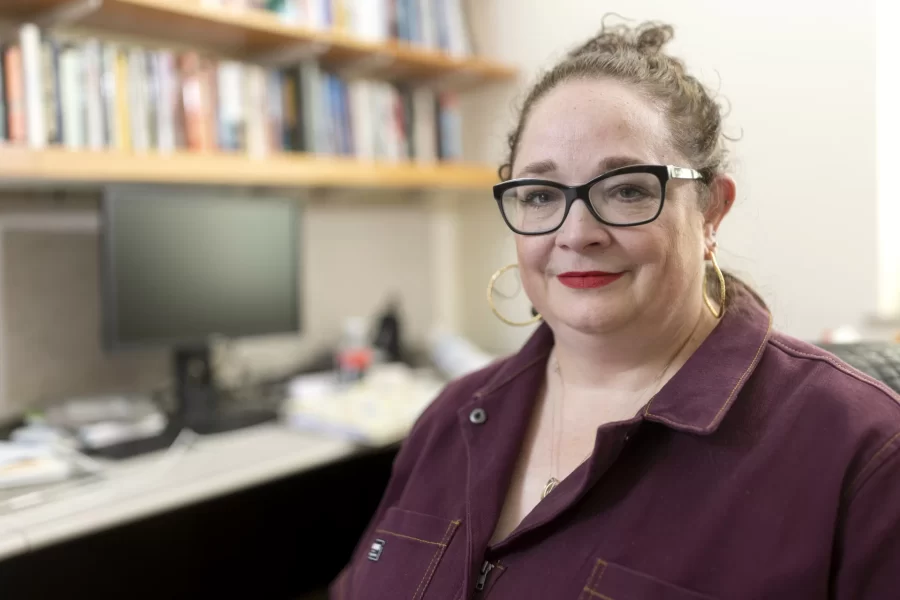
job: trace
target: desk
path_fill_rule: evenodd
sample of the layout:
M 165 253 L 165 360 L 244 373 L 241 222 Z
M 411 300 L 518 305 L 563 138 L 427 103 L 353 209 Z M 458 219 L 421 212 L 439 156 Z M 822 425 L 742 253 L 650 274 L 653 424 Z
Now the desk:
M 273 423 L 227 433 L 198 437 L 183 456 L 162 452 L 108 464 L 104 480 L 93 481 L 43 503 L 0 516 L 0 595 L 5 600 L 55 598 L 140 599 L 229 597 L 295 599 L 328 583 L 345 564 L 383 493 L 398 444 L 380 448 L 364 448 L 340 439 L 295 432 Z M 160 458 L 177 457 L 167 466 Z
M 345 440 L 291 431 L 277 424 L 266 424 L 238 431 L 196 438 L 190 448 L 167 464 L 165 453 L 155 453 L 119 462 L 105 463 L 107 470 L 99 480 L 86 483 L 39 504 L 0 515 L 0 560 L 33 550 L 226 494 L 286 476 L 320 467 L 353 456 L 360 448 Z

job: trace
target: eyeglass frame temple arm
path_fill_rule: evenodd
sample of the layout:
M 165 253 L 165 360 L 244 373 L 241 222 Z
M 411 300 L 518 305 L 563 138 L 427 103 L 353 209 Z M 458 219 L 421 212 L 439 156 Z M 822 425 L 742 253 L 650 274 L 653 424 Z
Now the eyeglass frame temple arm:
M 668 174 L 671 179 L 683 179 L 696 180 L 703 179 L 703 175 L 698 171 L 694 169 L 669 165 L 667 165 Z

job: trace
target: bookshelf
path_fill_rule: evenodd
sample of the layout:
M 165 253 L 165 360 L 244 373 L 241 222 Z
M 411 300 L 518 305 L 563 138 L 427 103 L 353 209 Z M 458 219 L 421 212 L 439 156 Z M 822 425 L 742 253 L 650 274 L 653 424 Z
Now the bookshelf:
M 283 188 L 310 187 L 422 189 L 485 189 L 497 180 L 496 169 L 487 166 L 448 163 L 420 164 L 361 161 L 352 158 L 301 154 L 285 154 L 255 159 L 239 155 L 178 152 L 167 154 L 129 154 L 110 151 L 69 151 L 62 149 L 31 150 L 26 148 L 0 148 L 0 180 L 6 185 L 117 183 L 174 184 L 261 186 Z
M 433 36 L 429 46 L 397 35 L 363 36 L 343 25 L 323 27 L 288 21 L 270 10 L 211 6 L 211 0 L 0 0 L 0 21 L 14 24 L 32 23 L 52 38 L 62 31 L 62 40 L 53 40 L 57 73 L 55 105 L 47 104 L 46 82 L 33 84 L 30 97 L 26 69 L 23 95 L 15 103 L 7 97 L 7 108 L 42 98 L 44 121 L 35 135 L 29 119 L 18 122 L 16 140 L 7 121 L 6 139 L 0 142 L 0 184 L 182 183 L 200 185 L 265 185 L 274 187 L 362 187 L 407 189 L 484 189 L 497 180 L 495 165 L 466 164 L 460 160 L 458 91 L 515 78 L 516 69 L 466 53 L 436 49 Z M 266 108 L 267 99 L 286 94 L 283 79 L 280 87 L 269 89 L 271 74 L 300 68 L 301 75 L 293 74 L 294 95 L 306 94 L 314 80 L 316 111 L 321 111 L 323 93 L 326 115 L 296 106 L 295 131 L 287 131 L 288 116 L 280 114 L 274 128 Z M 135 107 L 125 111 L 115 103 L 117 97 L 134 102 L 134 68 L 116 64 L 120 54 L 134 67 L 134 44 L 113 42 L 110 57 L 106 55 L 105 32 L 120 39 L 153 40 L 153 47 L 137 49 L 138 71 L 154 72 L 154 83 L 140 83 L 143 111 L 149 111 L 149 131 L 135 132 Z M 186 125 L 181 103 L 182 59 L 188 46 L 200 62 L 193 74 L 196 97 L 202 79 L 204 101 L 212 106 Z M 71 26 L 94 39 L 94 46 L 74 42 L 97 92 L 71 88 L 74 70 L 62 71 L 63 54 L 72 55 Z M 235 107 L 231 93 L 216 94 L 224 83 L 223 72 L 229 71 L 229 92 L 239 89 L 246 105 L 255 109 Z M 423 137 L 414 129 L 413 114 L 426 114 L 425 121 L 433 131 Z M 48 61 L 44 46 L 33 46 L 31 62 Z M 68 117 L 77 114 L 79 132 L 72 143 Z M 296 2 L 366 2 L 366 0 L 287 0 Z M 239 125 L 224 121 L 243 109 Z M 382 0 L 410 5 L 433 0 Z M 166 129 L 154 120 L 181 119 Z M 177 105 L 159 101 L 160 94 L 167 93 Z M 1 38 L 4 50 L 19 39 Z M 387 115 L 399 111 L 398 126 Z M 433 95 L 433 99 L 414 97 L 417 92 Z M 362 102 L 364 119 L 354 112 Z M 68 82 L 71 90 L 67 96 L 60 90 Z M 254 0 L 229 0 L 250 5 Z M 109 132 L 125 126 L 126 133 Z M 183 50 L 165 50 L 170 44 Z
M 239 54 L 248 61 L 263 58 L 294 47 L 302 54 L 305 50 L 318 54 L 324 66 L 337 68 L 364 60 L 385 65 L 376 71 L 380 78 L 395 80 L 427 80 L 456 82 L 456 87 L 511 80 L 517 74 L 514 68 L 477 57 L 456 57 L 440 52 L 397 41 L 376 42 L 355 38 L 341 31 L 320 31 L 285 23 L 273 14 L 256 9 L 232 10 L 204 6 L 197 0 L 95 0 L 98 6 L 79 20 L 79 24 L 127 35 L 136 35 L 185 44 L 200 48 Z M 71 4 L 73 0 L 7 0 L 0 5 L 0 16 L 22 21 Z

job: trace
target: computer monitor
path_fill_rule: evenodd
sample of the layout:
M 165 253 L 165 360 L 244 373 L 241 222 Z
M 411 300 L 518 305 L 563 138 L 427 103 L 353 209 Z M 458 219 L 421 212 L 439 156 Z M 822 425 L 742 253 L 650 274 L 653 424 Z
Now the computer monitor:
M 298 274 L 298 207 L 294 200 L 153 187 L 117 186 L 105 190 L 101 212 L 102 233 L 101 260 L 103 340 L 109 352 L 135 347 L 161 346 L 173 349 L 176 392 L 180 416 L 196 429 L 228 430 L 263 417 L 235 417 L 239 423 L 233 426 L 222 422 L 208 345 L 214 337 L 233 338 L 300 332 Z

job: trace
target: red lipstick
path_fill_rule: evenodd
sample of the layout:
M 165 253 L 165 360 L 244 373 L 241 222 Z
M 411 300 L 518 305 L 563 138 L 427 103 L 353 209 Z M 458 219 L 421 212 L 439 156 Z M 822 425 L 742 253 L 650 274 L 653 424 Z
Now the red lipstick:
M 567 287 L 575 289 L 591 289 L 603 287 L 614 282 L 623 276 L 625 272 L 615 273 L 610 273 L 598 271 L 588 271 L 586 272 L 566 272 L 558 275 L 557 278 L 561 283 Z

